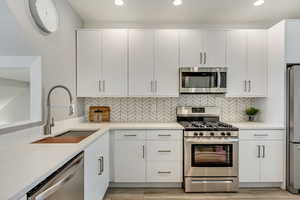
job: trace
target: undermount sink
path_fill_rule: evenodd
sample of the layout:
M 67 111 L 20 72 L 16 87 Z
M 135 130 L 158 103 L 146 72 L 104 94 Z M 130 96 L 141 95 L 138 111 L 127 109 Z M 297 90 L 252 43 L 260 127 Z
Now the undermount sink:
M 82 140 L 98 131 L 96 130 L 85 130 L 81 131 L 75 130 L 71 130 L 58 135 L 57 135 L 53 137 L 49 137 L 33 142 L 33 144 L 46 144 L 53 143 L 51 144 L 66 143 L 78 143 L 82 141 Z

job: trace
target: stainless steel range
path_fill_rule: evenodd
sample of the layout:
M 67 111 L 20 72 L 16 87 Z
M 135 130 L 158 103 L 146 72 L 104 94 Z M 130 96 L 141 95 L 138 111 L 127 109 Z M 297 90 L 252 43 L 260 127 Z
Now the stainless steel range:
M 215 107 L 177 107 L 177 121 L 184 126 L 184 180 L 185 192 L 238 192 L 238 129 L 228 124 L 219 121 L 219 110 Z

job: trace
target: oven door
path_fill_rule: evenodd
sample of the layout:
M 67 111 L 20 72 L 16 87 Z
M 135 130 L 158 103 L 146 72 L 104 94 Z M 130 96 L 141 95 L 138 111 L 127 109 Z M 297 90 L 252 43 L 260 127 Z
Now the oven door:
M 225 93 L 226 91 L 226 68 L 181 68 L 180 71 L 180 93 Z
M 238 176 L 238 139 L 236 138 L 225 139 L 223 138 L 209 139 L 185 138 L 184 146 L 184 157 L 185 155 L 184 172 L 186 177 L 204 177 L 211 176 L 209 177 L 232 176 Z

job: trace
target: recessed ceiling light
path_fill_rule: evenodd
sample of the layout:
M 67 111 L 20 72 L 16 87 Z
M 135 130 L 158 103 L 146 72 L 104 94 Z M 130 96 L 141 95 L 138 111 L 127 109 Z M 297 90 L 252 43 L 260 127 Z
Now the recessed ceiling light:
M 260 6 L 264 4 L 264 0 L 258 0 L 254 2 L 254 6 Z
M 178 6 L 182 4 L 182 0 L 174 0 L 173 3 L 174 6 Z
M 119 6 L 123 6 L 124 5 L 124 1 L 122 0 L 115 0 L 115 5 Z

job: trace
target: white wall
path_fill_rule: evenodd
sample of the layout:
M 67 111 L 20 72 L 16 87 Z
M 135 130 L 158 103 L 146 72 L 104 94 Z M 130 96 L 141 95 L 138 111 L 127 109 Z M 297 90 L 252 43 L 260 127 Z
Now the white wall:
M 54 0 L 60 15 L 60 28 L 56 33 L 49 35 L 42 34 L 33 22 L 28 10 L 28 0 L 0 0 L 0 11 L 1 15 L 0 20 L 1 25 L 0 42 L 0 55 L 13 56 L 42 56 L 42 71 L 43 79 L 44 97 L 51 87 L 55 85 L 60 84 L 67 86 L 75 97 L 76 79 L 76 56 L 75 29 L 82 27 L 82 20 L 74 11 L 66 0 Z M 68 99 L 64 91 L 56 91 L 52 99 L 55 104 L 67 104 Z M 56 120 L 62 120 L 68 118 L 68 110 L 60 108 L 53 111 L 54 116 Z M 83 115 L 83 102 L 80 101 L 77 103 L 78 107 L 78 112 L 77 116 Z

